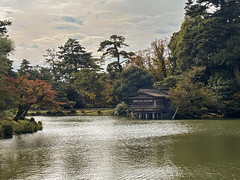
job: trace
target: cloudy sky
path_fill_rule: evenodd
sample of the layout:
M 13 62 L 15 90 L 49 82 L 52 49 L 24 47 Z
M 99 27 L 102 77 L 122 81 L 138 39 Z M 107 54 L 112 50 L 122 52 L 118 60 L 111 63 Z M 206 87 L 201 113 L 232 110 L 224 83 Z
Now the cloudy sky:
M 23 58 L 28 59 L 32 65 L 43 64 L 44 58 L 43 56 L 48 48 L 52 49 L 61 46 L 66 42 L 68 38 L 74 38 L 79 40 L 80 44 L 84 46 L 88 52 L 93 52 L 93 56 L 101 56 L 96 52 L 101 41 L 109 38 L 111 34 L 123 35 L 126 39 L 126 43 L 130 45 L 128 50 L 135 51 L 144 49 L 149 46 L 150 42 L 157 38 L 170 37 L 172 33 L 178 31 L 183 20 L 184 14 L 184 4 L 187 0 L 0 0 L 0 20 L 8 19 L 14 23 L 9 29 L 9 34 L 15 43 L 15 50 L 11 57 L 14 61 L 14 67 L 17 68 Z

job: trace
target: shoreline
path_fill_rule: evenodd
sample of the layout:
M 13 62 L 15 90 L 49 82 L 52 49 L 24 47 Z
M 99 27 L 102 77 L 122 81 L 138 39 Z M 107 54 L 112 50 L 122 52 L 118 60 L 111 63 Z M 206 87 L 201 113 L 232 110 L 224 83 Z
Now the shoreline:
M 113 108 L 87 108 L 85 109 L 74 109 L 70 110 L 54 111 L 38 110 L 40 111 L 31 111 L 31 110 L 28 112 L 27 116 L 109 116 L 113 115 Z
M 21 120 L 16 121 L 12 120 L 9 118 L 2 120 L 2 116 L 1 118 L 0 125 L 0 139 L 5 139 L 14 137 L 12 136 L 14 135 L 18 135 L 22 134 L 33 133 L 39 131 L 43 129 L 42 123 L 41 121 L 37 122 L 33 118 Z

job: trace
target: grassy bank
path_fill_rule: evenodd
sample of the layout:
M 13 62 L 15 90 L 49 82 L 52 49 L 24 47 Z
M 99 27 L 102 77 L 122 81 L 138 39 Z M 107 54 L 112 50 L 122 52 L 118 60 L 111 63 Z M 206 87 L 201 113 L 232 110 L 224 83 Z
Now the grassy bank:
M 92 109 L 83 109 L 71 110 L 53 111 L 46 111 L 42 110 L 40 111 L 30 111 L 29 110 L 28 115 L 33 116 L 108 116 L 112 115 L 113 109 L 108 108 L 104 108 L 98 109 L 90 108 Z
M 37 123 L 32 117 L 29 121 L 28 119 L 16 121 L 12 120 L 12 117 L 4 114 L 1 114 L 0 117 L 0 138 L 11 138 L 12 136 L 13 135 L 18 134 L 31 133 L 35 132 L 39 130 L 42 130 L 42 123 L 40 122 Z

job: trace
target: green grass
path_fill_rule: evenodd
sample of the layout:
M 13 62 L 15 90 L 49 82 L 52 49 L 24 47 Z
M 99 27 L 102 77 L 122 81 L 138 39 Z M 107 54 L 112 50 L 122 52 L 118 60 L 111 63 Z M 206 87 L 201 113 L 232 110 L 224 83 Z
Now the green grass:
M 51 116 L 83 116 L 108 116 L 112 115 L 112 113 L 113 109 L 109 108 L 91 108 L 87 109 L 78 109 L 77 108 L 76 113 L 72 113 L 71 110 L 64 110 L 57 112 L 49 112 L 44 110 L 38 111 L 30 111 L 29 110 L 28 115 L 32 115 L 32 116 L 36 115 Z

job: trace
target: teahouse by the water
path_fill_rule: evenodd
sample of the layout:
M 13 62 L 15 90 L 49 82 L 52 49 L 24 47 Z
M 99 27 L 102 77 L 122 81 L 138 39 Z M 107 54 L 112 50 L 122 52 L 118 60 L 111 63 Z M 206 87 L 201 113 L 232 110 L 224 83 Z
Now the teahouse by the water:
M 158 89 L 141 89 L 136 93 L 130 96 L 132 113 L 132 118 L 145 119 L 168 119 L 172 118 L 169 116 L 173 113 L 170 113 L 170 102 L 168 96 L 168 94 L 169 88 L 162 88 Z

